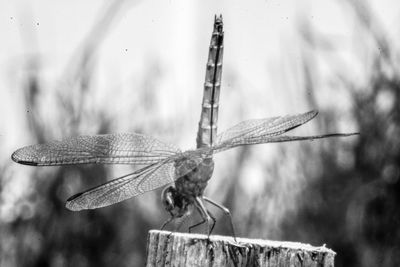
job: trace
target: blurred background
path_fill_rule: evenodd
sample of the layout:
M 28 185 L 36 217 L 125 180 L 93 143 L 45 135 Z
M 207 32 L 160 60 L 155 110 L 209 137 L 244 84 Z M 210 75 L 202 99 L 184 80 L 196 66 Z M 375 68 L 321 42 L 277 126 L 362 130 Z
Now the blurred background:
M 103 209 L 71 213 L 63 207 L 69 196 L 132 171 L 132 166 L 77 166 L 36 168 L 16 164 L 9 159 L 12 152 L 22 146 L 76 135 L 118 132 L 136 132 L 145 133 L 187 149 L 195 146 L 206 64 L 214 14 L 223 14 L 225 34 L 224 66 L 220 105 L 219 132 L 243 120 L 304 112 L 313 109 L 321 111 L 318 118 L 294 131 L 297 135 L 360 131 L 359 137 L 241 147 L 215 156 L 216 168 L 205 194 L 231 209 L 238 236 L 302 242 L 330 247 L 336 252 L 336 266 L 400 266 L 400 104 L 400 38 L 400 2 L 393 0 L 375 1 L 355 0 L 319 1 L 315 0 L 201 1 L 170 0 L 166 1 L 76 1 L 12 1 L 0 0 L 0 109 L 0 266 L 144 266 L 147 230 L 156 229 L 169 217 L 160 204 L 161 189 Z M 230 234 L 227 221 L 219 211 L 211 209 L 219 217 L 215 234 Z

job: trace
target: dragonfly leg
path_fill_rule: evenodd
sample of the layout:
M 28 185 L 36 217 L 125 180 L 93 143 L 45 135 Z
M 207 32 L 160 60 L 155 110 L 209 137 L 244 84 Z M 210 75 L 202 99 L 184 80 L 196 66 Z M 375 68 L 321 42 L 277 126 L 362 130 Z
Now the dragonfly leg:
M 211 226 L 210 230 L 208 234 L 209 237 L 212 232 L 216 224 L 216 219 L 214 215 L 207 209 L 207 211 L 209 215 L 213 222 Z
M 175 231 L 179 230 L 183 223 L 186 221 L 190 214 L 190 212 L 186 212 L 182 217 L 176 217 L 172 216 L 163 223 L 161 227 L 161 230 L 165 230 L 163 229 L 170 223 L 175 220 L 177 221 L 175 228 L 174 226 L 174 231 Z
M 185 221 L 186 221 L 190 214 L 191 213 L 185 213 L 182 217 L 178 218 L 176 226 L 174 229 L 174 231 L 178 231 L 181 227 Z
M 170 222 L 174 220 L 174 216 L 173 218 L 172 216 L 164 222 L 161 227 L 161 230 L 165 230 L 164 229 Z
M 201 221 L 193 225 L 189 226 L 189 233 L 192 233 L 192 230 L 198 226 L 204 224 L 206 221 L 206 219 L 202 219 Z
M 218 208 L 222 210 L 224 213 L 229 219 L 230 224 L 231 228 L 232 236 L 233 236 L 235 241 L 236 241 L 236 236 L 234 226 L 232 219 L 231 213 L 230 213 L 229 209 L 218 203 L 206 197 L 203 197 L 204 201 L 205 201 Z
M 208 227 L 208 236 L 209 236 L 214 228 L 216 221 L 215 217 L 206 209 L 201 198 L 200 197 L 196 197 L 195 200 L 195 205 L 201 216 L 203 220 L 198 223 L 189 227 L 189 232 L 191 232 L 193 228 L 194 228 L 205 223 L 207 223 Z
M 209 235 L 211 234 L 213 230 L 216 223 L 216 219 L 213 215 L 208 209 L 207 211 L 212 221 L 212 226 L 211 224 L 210 230 L 208 234 Z M 191 233 L 193 228 L 195 228 L 207 222 L 207 220 L 205 219 L 201 219 L 203 220 L 189 227 L 189 233 Z

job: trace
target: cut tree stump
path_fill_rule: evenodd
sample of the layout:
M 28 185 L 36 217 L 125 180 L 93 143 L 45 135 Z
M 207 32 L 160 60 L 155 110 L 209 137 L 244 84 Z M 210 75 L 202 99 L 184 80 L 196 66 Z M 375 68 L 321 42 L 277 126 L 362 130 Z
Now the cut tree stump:
M 236 243 L 232 237 L 211 235 L 209 238 L 205 235 L 171 232 L 165 231 L 151 230 L 148 235 L 147 254 L 147 266 L 177 266 L 251 266 L 264 266 L 273 267 L 277 266 L 281 267 L 285 266 L 296 267 L 334 267 L 334 262 L 335 252 L 323 246 L 319 247 L 315 247 L 308 244 L 293 242 L 285 242 L 255 239 L 238 238 Z

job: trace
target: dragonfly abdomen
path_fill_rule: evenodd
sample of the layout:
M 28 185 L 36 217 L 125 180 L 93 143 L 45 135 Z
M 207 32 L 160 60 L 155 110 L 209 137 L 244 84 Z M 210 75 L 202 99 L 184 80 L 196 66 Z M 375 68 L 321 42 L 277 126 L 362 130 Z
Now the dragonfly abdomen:
M 197 148 L 205 147 L 209 147 L 214 144 L 217 133 L 218 109 L 221 82 L 223 51 L 223 40 L 224 34 L 223 29 L 222 16 L 218 17 L 215 17 L 214 28 L 209 49 L 209 53 L 206 70 L 206 74 L 204 86 L 204 90 L 201 115 L 197 139 Z

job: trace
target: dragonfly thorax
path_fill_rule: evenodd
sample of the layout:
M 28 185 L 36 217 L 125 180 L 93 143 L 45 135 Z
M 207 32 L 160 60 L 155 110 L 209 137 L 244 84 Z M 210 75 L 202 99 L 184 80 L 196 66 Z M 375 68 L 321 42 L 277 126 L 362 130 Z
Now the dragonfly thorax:
M 200 160 L 188 159 L 184 160 L 180 162 L 176 162 L 175 168 L 176 176 L 179 177 L 175 182 L 175 187 L 178 193 L 184 196 L 191 202 L 193 202 L 193 198 L 197 197 L 202 196 L 206 186 L 207 186 L 208 182 L 212 175 L 214 168 L 214 162 L 211 157 L 207 157 Z

